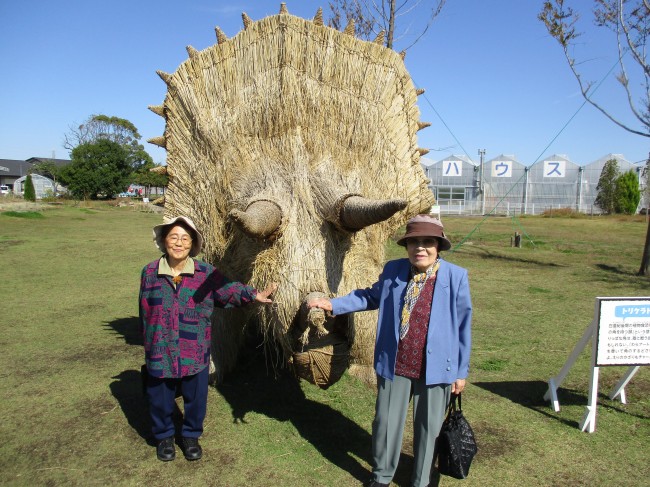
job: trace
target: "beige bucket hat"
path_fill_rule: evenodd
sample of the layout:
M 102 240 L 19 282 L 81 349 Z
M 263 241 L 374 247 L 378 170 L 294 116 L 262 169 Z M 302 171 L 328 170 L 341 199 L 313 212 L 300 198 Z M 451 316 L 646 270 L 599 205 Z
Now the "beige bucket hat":
M 163 235 L 167 232 L 163 231 L 168 227 L 172 227 L 179 222 L 184 222 L 187 226 L 191 228 L 194 234 L 192 245 L 189 255 L 190 257 L 194 257 L 199 254 L 203 246 L 203 238 L 193 221 L 189 218 L 184 216 L 178 216 L 173 218 L 164 218 L 163 223 L 153 227 L 153 239 L 157 247 L 161 252 L 166 253 L 166 250 Z
M 451 248 L 451 243 L 445 234 L 443 225 L 440 220 L 429 215 L 421 214 L 412 218 L 407 222 L 406 229 L 404 236 L 397 240 L 397 245 L 406 246 L 407 239 L 411 237 L 434 237 L 438 239 L 439 243 L 438 250 L 441 251 L 447 250 Z

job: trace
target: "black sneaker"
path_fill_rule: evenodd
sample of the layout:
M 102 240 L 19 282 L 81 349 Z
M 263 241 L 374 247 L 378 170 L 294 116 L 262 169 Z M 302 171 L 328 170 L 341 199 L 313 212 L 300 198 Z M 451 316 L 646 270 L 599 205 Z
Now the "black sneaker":
M 175 454 L 174 437 L 172 436 L 158 441 L 157 448 L 157 458 L 162 461 L 170 461 L 175 459 Z
M 195 460 L 199 460 L 202 456 L 202 449 L 198 441 L 198 438 L 188 437 L 182 437 L 181 442 L 181 447 L 183 452 L 186 459 L 191 461 Z

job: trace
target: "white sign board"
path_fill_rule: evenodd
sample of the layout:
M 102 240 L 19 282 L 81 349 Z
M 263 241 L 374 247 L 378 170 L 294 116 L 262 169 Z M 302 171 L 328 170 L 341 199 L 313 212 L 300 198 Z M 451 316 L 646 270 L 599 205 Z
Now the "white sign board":
M 628 365 L 627 371 L 614 387 L 609 395 L 610 399 L 620 398 L 621 403 L 626 404 L 625 388 L 641 366 L 650 364 L 650 297 L 596 297 L 594 317 L 557 376 L 550 378 L 549 387 L 544 396 L 544 400 L 550 400 L 555 411 L 560 411 L 557 391 L 577 358 L 590 340 L 592 340 L 591 369 L 587 407 L 585 415 L 579 426 L 582 431 L 587 431 L 591 433 L 595 431 L 599 373 L 599 365 Z
M 629 298 L 622 300 L 601 298 L 598 320 L 598 340 L 596 366 L 615 365 L 650 365 L 650 300 L 642 298 L 637 299 Z

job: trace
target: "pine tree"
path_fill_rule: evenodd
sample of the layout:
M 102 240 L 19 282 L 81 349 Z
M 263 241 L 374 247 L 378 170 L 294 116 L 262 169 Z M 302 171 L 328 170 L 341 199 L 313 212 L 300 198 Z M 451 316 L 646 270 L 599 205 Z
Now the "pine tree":
M 598 192 L 595 201 L 595 203 L 604 213 L 611 214 L 615 212 L 615 202 L 616 196 L 615 192 L 616 186 L 616 181 L 619 175 L 618 164 L 616 159 L 610 159 L 605 164 L 602 171 L 596 188 Z
M 24 190 L 24 199 L 30 201 L 35 201 L 36 199 L 35 189 L 33 183 L 31 174 L 28 174 L 25 181 Z

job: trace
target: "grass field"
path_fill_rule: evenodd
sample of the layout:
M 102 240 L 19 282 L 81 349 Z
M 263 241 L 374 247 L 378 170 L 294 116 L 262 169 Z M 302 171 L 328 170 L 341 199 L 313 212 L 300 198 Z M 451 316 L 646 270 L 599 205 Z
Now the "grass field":
M 0 435 L 0 485 L 82 485 L 356 486 L 368 477 L 374 389 L 347 375 L 325 392 L 283 374 L 274 377 L 257 354 L 251 354 L 229 378 L 210 393 L 201 462 L 189 463 L 180 456 L 173 463 L 158 462 L 149 435 L 149 422 L 140 388 L 139 369 L 144 359 L 136 320 L 139 273 L 143 265 L 159 255 L 151 240 L 151 227 L 160 222 L 160 215 L 100 205 L 89 207 L 54 207 L 23 215 L 0 213 L 0 258 L 2 263 L 0 333 Z M 464 486 L 650 486 L 650 371 L 644 366 L 627 386 L 627 405 L 606 398 L 626 367 L 602 367 L 596 433 L 583 433 L 577 428 L 586 410 L 590 360 L 588 350 L 581 355 L 558 392 L 562 411 L 556 414 L 543 397 L 548 379 L 557 374 L 592 319 L 595 296 L 650 296 L 650 279 L 636 276 L 647 224 L 642 217 L 548 218 L 443 218 L 452 242 L 465 242 L 444 257 L 469 269 L 474 308 L 473 347 L 470 377 L 462 406 L 474 429 L 480 449 Z M 394 485 L 408 487 L 411 453 L 408 437 Z M 524 235 L 522 249 L 509 247 L 515 230 Z M 403 250 L 389 241 L 388 256 L 402 256 Z M 453 486 L 459 481 L 443 478 L 441 486 Z

